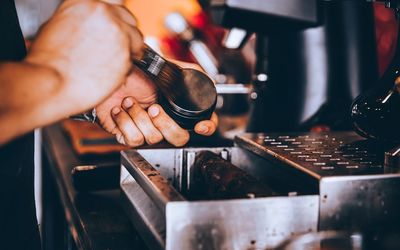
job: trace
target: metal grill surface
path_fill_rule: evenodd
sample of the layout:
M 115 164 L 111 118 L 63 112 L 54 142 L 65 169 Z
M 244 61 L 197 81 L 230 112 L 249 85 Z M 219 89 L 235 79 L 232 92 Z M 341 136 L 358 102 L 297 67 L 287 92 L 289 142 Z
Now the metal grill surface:
M 337 132 L 335 133 L 326 133 L 322 134 L 318 133 L 280 134 L 247 134 L 236 139 L 238 144 L 262 156 L 271 157 L 304 171 L 316 177 L 336 175 L 375 174 L 383 173 L 383 155 L 384 147 L 376 143 L 365 140 L 353 133 L 349 132 Z

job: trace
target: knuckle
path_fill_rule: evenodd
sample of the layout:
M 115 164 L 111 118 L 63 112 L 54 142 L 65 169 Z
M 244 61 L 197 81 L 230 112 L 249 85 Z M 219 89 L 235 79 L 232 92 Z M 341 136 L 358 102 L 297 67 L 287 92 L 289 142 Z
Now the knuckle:
M 96 13 L 104 14 L 108 14 L 109 10 L 109 8 L 107 4 L 103 2 L 97 1 L 93 2 L 91 2 L 92 6 L 92 11 Z
M 145 119 L 145 118 L 141 116 L 136 116 L 138 117 L 133 118 L 134 122 L 142 133 L 145 133 L 145 135 L 150 135 L 150 132 L 148 128 L 150 124 L 149 125 L 149 121 Z
M 140 116 L 141 114 L 142 116 L 142 110 L 139 105 L 135 102 L 133 102 L 132 107 L 131 105 L 128 109 L 128 107 L 125 108 L 126 110 L 132 118 L 136 118 Z
M 109 36 L 121 36 L 121 32 L 123 29 L 113 13 L 113 9 L 109 4 L 99 1 L 82 1 L 84 11 L 82 11 L 82 18 L 86 21 L 87 25 L 91 25 L 91 27 L 95 27 L 95 25 L 101 24 L 102 29 L 107 31 Z M 93 30 L 97 30 L 97 27 L 93 29 Z
M 109 132 L 114 135 L 118 136 L 119 133 L 120 135 L 120 132 L 116 125 L 114 125 L 113 128 L 110 129 Z
M 134 135 L 132 136 L 131 136 L 127 138 L 126 139 L 127 142 L 129 146 L 130 146 L 134 147 L 139 146 L 144 144 L 144 140 L 143 136 L 139 135 Z
M 158 127 L 163 129 L 172 128 L 174 127 L 174 123 L 172 119 L 164 112 L 160 112 L 160 113 L 157 117 L 153 118 L 153 121 Z
M 133 18 L 132 25 L 137 26 L 138 24 L 138 19 L 135 17 L 137 16 L 131 15 Z M 140 32 L 139 32 L 140 34 L 142 33 Z M 129 11 L 128 9 L 127 11 Z
M 103 2 L 97 1 L 91 3 L 90 11 L 90 15 L 87 17 L 91 18 L 97 22 L 102 22 L 104 26 L 107 26 L 107 33 L 108 33 L 112 32 L 117 33 L 121 32 L 122 28 L 121 26 L 115 18 L 112 7 L 111 8 L 109 4 Z
M 155 134 L 147 139 L 147 144 L 151 145 L 156 144 L 162 141 L 163 139 L 162 135 L 160 133 L 156 133 L 158 134 Z
M 108 8 L 106 4 L 102 2 L 98 1 L 80 1 L 73 7 L 78 8 L 80 8 L 81 12 L 84 16 L 88 18 L 92 18 L 98 16 L 102 16 L 106 13 L 108 12 Z

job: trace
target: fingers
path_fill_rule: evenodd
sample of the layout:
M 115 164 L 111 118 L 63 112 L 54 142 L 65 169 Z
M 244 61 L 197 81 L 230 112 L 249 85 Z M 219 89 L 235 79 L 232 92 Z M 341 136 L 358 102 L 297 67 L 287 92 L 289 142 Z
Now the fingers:
M 123 0 L 100 0 L 103 2 L 116 5 L 122 5 L 123 4 Z
M 128 40 L 128 45 L 132 56 L 140 55 L 143 48 L 143 36 L 137 27 L 137 20 L 130 11 L 120 4 L 121 0 L 105 0 L 101 1 L 77 0 L 69 0 L 62 3 L 57 12 L 60 12 L 69 10 L 71 12 L 77 13 L 76 9 L 77 10 L 82 9 L 86 16 L 95 13 L 100 22 L 103 17 L 107 22 L 115 24 L 119 27 L 121 32 L 126 36 Z
M 166 140 L 173 145 L 179 147 L 185 145 L 188 141 L 190 137 L 189 132 L 183 129 L 170 118 L 161 107 L 159 104 L 154 104 L 149 107 L 148 111 L 147 111 L 154 125 L 161 133 Z
M 202 121 L 196 124 L 194 130 L 196 133 L 201 135 L 208 136 L 212 135 L 215 132 L 218 125 L 218 118 L 216 114 L 214 113 L 213 113 L 210 119 L 211 120 L 208 120 Z
M 126 141 L 125 143 L 124 134 L 123 136 L 122 132 L 119 132 L 115 134 L 116 139 L 118 142 L 119 143 L 123 145 L 127 145 Z
M 136 147 L 141 145 L 143 144 L 145 140 L 143 135 L 134 123 L 129 115 L 124 110 L 119 107 L 115 107 L 111 110 L 111 114 L 114 121 L 116 123 L 119 130 L 116 134 L 116 139 L 117 139 L 119 143 L 127 145 L 132 147 Z M 117 133 L 120 131 L 122 133 Z
M 157 88 L 153 81 L 149 77 L 145 75 L 145 73 L 136 66 L 132 64 L 131 70 L 129 74 L 126 79 L 124 86 L 127 92 L 134 90 L 133 96 L 139 100 L 142 107 L 146 109 L 157 100 Z
M 117 125 L 118 129 L 116 134 L 117 140 L 121 143 L 134 147 L 140 146 L 145 142 L 150 145 L 158 143 L 164 139 L 176 147 L 180 147 L 186 144 L 190 140 L 190 135 L 188 131 L 180 127 L 172 118 L 167 115 L 160 105 L 156 104 L 151 105 L 146 112 L 136 100 L 131 97 L 126 97 L 122 103 L 122 108 L 118 107 L 114 107 L 111 112 L 114 121 Z M 195 132 L 201 135 L 208 136 L 212 135 L 216 130 L 218 123 L 218 118 L 214 112 L 209 120 L 201 121 L 194 128 Z
M 126 34 L 129 38 L 129 45 L 131 50 L 131 54 L 134 56 L 141 55 L 143 48 L 144 41 L 143 35 L 137 27 L 137 20 L 132 14 L 129 10 L 122 6 L 118 5 L 112 5 L 112 9 L 114 14 L 115 14 L 122 24 L 123 29 L 125 30 Z
M 218 127 L 219 122 L 217 114 L 214 112 L 213 111 L 211 118 L 210 119 L 215 125 L 215 127 Z
M 129 25 L 136 27 L 137 25 L 137 20 L 136 18 L 128 9 L 121 5 L 112 5 L 114 12 L 125 22 Z
M 123 101 L 122 105 L 124 109 L 133 121 L 134 123 L 144 136 L 146 143 L 150 145 L 155 144 L 163 140 L 163 136 L 153 124 L 153 123 L 146 111 L 131 97 L 126 97 Z
M 112 22 L 117 23 L 121 28 L 123 33 L 128 37 L 131 54 L 135 55 L 139 54 L 142 50 L 143 46 L 143 36 L 137 28 L 137 20 L 128 9 L 121 5 L 122 0 L 104 0 L 100 1 L 78 0 L 69 0 L 62 3 L 56 12 L 61 12 L 70 9 L 75 12 L 78 9 L 86 9 L 87 15 L 93 12 L 96 12 L 96 9 L 100 9 L 104 12 L 100 15 L 112 17 Z
M 139 29 L 138 29 L 127 24 L 123 24 L 124 28 L 129 39 L 129 46 L 131 58 L 139 58 L 142 54 L 144 43 L 144 39 L 142 34 Z

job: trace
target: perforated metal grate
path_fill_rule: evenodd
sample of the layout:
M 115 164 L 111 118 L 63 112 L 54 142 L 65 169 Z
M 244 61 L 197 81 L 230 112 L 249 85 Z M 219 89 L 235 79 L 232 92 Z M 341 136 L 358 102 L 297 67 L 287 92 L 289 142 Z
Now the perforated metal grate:
M 300 134 L 276 135 L 272 134 L 266 135 L 246 135 L 237 139 L 246 145 L 247 149 L 273 157 L 297 168 L 315 173 L 320 176 L 333 175 L 368 174 L 383 173 L 383 149 L 381 145 L 367 141 L 352 133 L 332 133 L 326 134 L 311 133 L 307 134 Z

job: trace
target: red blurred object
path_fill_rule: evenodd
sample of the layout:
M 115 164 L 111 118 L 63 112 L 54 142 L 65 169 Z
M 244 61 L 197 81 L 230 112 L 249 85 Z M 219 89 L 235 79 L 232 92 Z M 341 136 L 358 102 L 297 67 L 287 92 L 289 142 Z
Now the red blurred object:
M 203 42 L 205 43 L 212 52 L 215 52 L 222 48 L 221 41 L 223 37 L 224 33 L 224 29 L 220 27 L 213 25 L 210 20 L 211 20 L 207 14 L 207 13 L 202 11 L 195 15 L 190 18 L 188 22 L 194 30 L 196 30 L 201 37 Z M 176 37 L 172 36 L 162 38 L 162 44 L 164 49 L 168 55 L 172 56 L 176 59 L 191 62 L 195 62 L 194 58 L 191 55 L 189 49 Z
M 331 128 L 329 126 L 321 124 L 322 125 L 317 125 L 313 126 L 310 130 L 310 132 L 314 132 L 319 133 L 327 132 L 331 131 Z
M 375 21 L 375 27 L 377 46 L 379 72 L 381 76 L 389 64 L 393 56 L 396 49 L 396 45 L 398 29 L 398 23 L 395 18 L 393 10 L 387 8 L 382 4 L 375 3 L 374 7 Z

